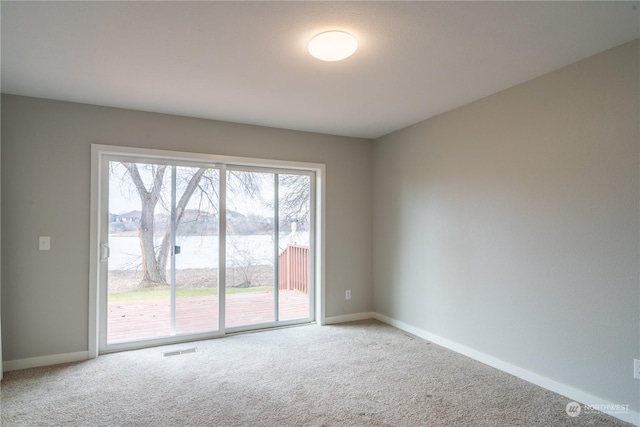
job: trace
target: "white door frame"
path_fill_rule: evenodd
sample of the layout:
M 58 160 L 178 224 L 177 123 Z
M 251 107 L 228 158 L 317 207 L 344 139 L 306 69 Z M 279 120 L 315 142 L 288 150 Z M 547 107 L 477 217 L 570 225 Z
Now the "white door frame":
M 105 157 L 122 156 L 135 156 L 143 160 L 193 162 L 225 165 L 230 164 L 249 167 L 307 170 L 315 173 L 315 240 L 313 244 L 315 256 L 314 278 L 315 286 L 315 294 L 311 300 L 314 301 L 315 321 L 321 325 L 325 324 L 324 296 L 325 292 L 324 274 L 325 178 L 325 164 L 240 157 L 149 149 L 93 144 L 91 158 L 91 196 L 89 297 L 88 350 L 89 359 L 97 357 L 100 351 L 99 335 L 100 319 L 99 305 L 102 297 L 99 293 L 100 274 L 106 274 L 106 269 L 100 268 L 101 246 L 103 242 L 100 218 L 107 199 L 104 190 L 101 186 Z M 217 332 L 213 334 L 192 335 L 184 340 L 191 340 L 209 338 L 221 335 Z M 161 340 L 153 344 L 163 344 Z M 171 342 L 176 342 L 175 336 Z

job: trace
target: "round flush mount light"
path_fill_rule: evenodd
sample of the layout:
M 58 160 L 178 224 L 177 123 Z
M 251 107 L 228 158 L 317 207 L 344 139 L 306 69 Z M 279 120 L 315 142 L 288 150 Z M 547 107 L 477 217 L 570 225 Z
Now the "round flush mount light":
M 331 62 L 338 61 L 345 59 L 352 55 L 357 49 L 358 45 L 357 40 L 351 34 L 340 31 L 327 31 L 319 34 L 312 38 L 308 45 L 308 50 L 311 55 L 318 59 Z

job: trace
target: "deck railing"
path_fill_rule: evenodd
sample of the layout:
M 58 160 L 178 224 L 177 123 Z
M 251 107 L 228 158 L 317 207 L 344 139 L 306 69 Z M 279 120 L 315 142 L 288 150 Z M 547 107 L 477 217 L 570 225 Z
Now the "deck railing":
M 292 245 L 288 245 L 280 254 L 278 258 L 278 273 L 279 271 L 278 286 L 278 290 L 297 290 L 308 295 L 309 267 L 309 248 L 306 246 Z

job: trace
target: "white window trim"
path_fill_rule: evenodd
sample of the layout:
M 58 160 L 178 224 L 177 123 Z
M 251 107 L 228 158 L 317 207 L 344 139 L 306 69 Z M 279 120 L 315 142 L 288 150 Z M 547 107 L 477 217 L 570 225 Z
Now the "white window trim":
M 89 358 L 96 358 L 99 353 L 99 296 L 98 292 L 99 280 L 100 235 L 99 230 L 99 215 L 102 205 L 100 184 L 101 180 L 103 160 L 103 156 L 125 156 L 129 155 L 140 156 L 156 161 L 161 160 L 191 162 L 203 162 L 286 169 L 308 170 L 314 172 L 316 177 L 315 208 L 316 227 L 315 234 L 315 267 L 314 271 L 315 287 L 315 314 L 316 324 L 325 325 L 325 275 L 324 271 L 325 247 L 325 207 L 326 201 L 325 164 L 303 162 L 229 156 L 128 147 L 92 144 L 91 151 L 90 254 L 89 284 L 88 351 Z

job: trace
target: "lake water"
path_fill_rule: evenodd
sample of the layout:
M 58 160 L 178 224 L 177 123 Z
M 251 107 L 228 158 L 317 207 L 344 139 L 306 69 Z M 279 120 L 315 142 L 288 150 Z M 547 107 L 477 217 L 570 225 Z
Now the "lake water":
M 274 240 L 272 235 L 236 235 L 227 237 L 227 259 L 236 265 L 273 265 L 274 259 Z M 176 269 L 199 268 L 218 268 L 218 236 L 185 236 L 177 239 L 176 245 L 180 246 L 180 253 L 176 257 Z M 109 270 L 117 270 L 140 269 L 141 259 L 140 239 L 136 236 L 123 236 L 109 235 L 110 254 L 109 261 Z M 289 235 L 281 236 L 279 244 L 281 251 L 294 240 L 299 245 L 308 246 L 309 238 L 308 232 L 299 232 L 295 238 Z

